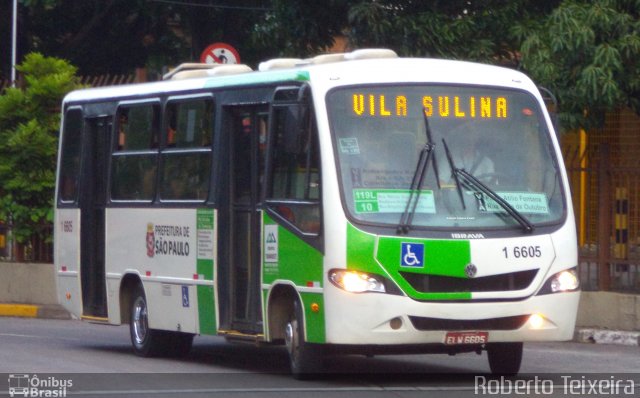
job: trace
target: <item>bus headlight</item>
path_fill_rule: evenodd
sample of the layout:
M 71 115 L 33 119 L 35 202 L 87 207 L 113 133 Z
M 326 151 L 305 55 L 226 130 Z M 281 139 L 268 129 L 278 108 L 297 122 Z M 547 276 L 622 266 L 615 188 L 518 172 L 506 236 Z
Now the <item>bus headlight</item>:
M 538 295 L 546 294 L 575 291 L 578 290 L 580 286 L 579 279 L 576 268 L 572 268 L 558 273 L 549 278 L 540 291 Z
M 384 282 L 380 277 L 366 273 L 342 269 L 333 269 L 329 271 L 329 280 L 336 286 L 346 291 L 353 293 L 373 292 L 386 293 Z
M 577 274 L 575 270 L 568 270 L 555 275 L 551 280 L 551 284 L 550 284 L 552 292 L 559 292 L 576 290 L 579 286 L 579 282 Z

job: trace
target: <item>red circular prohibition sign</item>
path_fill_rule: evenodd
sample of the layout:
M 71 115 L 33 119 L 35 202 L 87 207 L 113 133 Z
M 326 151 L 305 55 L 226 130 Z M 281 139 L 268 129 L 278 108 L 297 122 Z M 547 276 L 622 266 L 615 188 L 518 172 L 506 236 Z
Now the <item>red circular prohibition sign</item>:
M 219 42 L 210 45 L 203 51 L 200 57 L 200 62 L 212 64 L 212 63 L 225 64 L 240 64 L 240 58 L 239 54 L 236 49 L 228 44 Z

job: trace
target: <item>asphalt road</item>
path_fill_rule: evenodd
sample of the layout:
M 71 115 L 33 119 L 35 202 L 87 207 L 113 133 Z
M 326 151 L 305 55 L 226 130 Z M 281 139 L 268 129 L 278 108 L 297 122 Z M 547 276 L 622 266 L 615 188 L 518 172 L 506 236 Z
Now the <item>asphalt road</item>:
M 290 378 L 286 353 L 280 347 L 260 347 L 244 344 L 232 344 L 219 337 L 196 337 L 191 355 L 178 359 L 136 357 L 131 350 L 127 327 L 106 326 L 74 321 L 15 318 L 0 318 L 0 396 L 8 396 L 8 387 L 18 385 L 17 375 L 35 376 L 43 386 L 39 389 L 69 396 L 125 396 L 252 397 L 418 397 L 465 397 L 487 395 L 498 392 L 516 392 L 517 384 L 511 384 L 511 390 L 496 391 L 496 386 L 487 374 L 489 370 L 486 355 L 467 354 L 455 356 L 441 355 L 383 356 L 371 358 L 352 356 L 328 358 L 326 364 L 331 373 L 310 381 L 300 381 Z M 640 347 L 573 343 L 526 343 L 519 385 L 535 397 L 535 384 L 548 389 L 536 391 L 542 396 L 576 396 L 566 387 L 571 384 L 580 396 L 591 395 L 589 380 L 609 383 L 619 381 L 617 389 L 600 390 L 598 395 L 617 396 L 640 396 Z

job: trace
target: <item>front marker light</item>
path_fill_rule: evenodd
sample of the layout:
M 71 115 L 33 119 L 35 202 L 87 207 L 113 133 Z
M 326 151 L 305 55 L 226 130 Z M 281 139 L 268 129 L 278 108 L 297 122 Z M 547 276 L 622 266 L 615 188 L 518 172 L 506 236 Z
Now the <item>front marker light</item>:
M 383 281 L 379 280 L 376 276 L 361 272 L 342 269 L 333 269 L 329 271 L 329 280 L 336 286 L 346 291 L 353 293 L 376 292 L 385 293 L 386 291 Z
M 546 321 L 542 315 L 535 313 L 537 314 L 533 314 L 530 316 L 528 321 L 532 329 L 541 329 Z

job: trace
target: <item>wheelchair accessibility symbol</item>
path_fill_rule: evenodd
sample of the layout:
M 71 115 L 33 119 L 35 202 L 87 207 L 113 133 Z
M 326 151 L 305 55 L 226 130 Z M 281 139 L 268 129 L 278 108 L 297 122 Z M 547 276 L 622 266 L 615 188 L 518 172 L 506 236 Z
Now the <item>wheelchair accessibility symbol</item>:
M 424 244 L 418 243 L 413 243 L 401 242 L 401 266 L 406 267 L 423 267 L 424 259 Z

